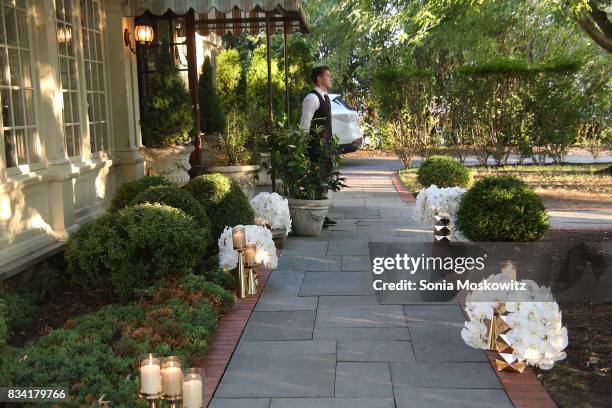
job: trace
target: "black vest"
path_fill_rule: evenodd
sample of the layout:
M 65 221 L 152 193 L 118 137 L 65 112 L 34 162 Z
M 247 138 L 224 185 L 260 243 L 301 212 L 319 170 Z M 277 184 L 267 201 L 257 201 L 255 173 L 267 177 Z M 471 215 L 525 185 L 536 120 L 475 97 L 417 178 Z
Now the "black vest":
M 318 136 L 328 142 L 332 139 L 332 124 L 331 103 L 328 96 L 327 101 L 320 95 L 318 91 L 312 90 L 309 94 L 314 94 L 319 99 L 320 107 L 314 112 L 310 128 L 310 135 L 316 135 L 315 129 L 318 127 L 322 127 L 322 129 Z

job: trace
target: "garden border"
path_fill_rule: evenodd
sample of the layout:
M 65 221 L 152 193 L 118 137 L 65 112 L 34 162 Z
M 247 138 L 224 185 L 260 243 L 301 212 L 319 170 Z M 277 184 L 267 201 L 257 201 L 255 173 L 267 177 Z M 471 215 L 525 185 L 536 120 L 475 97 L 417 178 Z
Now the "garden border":
M 492 368 L 509 398 L 515 408 L 557 408 L 557 404 L 555 403 L 546 389 L 539 380 L 536 374 L 531 368 L 527 368 L 522 374 L 517 374 L 497 371 L 495 363 L 496 357 L 496 353 L 492 351 L 484 351 Z M 415 198 L 412 192 L 408 190 L 397 173 L 390 176 L 393 183 L 402 200 L 407 203 L 412 203 L 416 202 Z M 465 311 L 464 295 L 458 303 L 464 315 L 468 317 Z
M 205 386 L 206 406 L 208 407 L 224 374 L 242 335 L 248 321 L 259 299 L 272 270 L 264 268 L 257 268 L 259 287 L 257 295 L 247 297 L 243 299 L 236 299 L 232 308 L 219 319 L 217 327 L 208 341 L 207 353 L 195 359 L 193 366 L 203 368 L 205 372 Z M 277 255 L 280 255 L 281 251 L 277 249 Z

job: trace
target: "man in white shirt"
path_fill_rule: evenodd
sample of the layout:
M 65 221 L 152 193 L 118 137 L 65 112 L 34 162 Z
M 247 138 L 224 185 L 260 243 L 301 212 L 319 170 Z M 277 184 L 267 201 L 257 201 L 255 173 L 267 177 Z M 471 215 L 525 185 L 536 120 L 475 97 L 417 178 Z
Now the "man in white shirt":
M 300 122 L 300 126 L 303 130 L 308 131 L 312 139 L 322 138 L 328 144 L 331 140 L 333 135 L 332 130 L 332 123 L 331 104 L 328 92 L 332 85 L 332 77 L 330 68 L 326 66 L 314 67 L 311 73 L 311 79 L 316 88 L 307 94 L 303 102 L 303 108 Z M 314 162 L 319 160 L 318 144 L 314 143 L 309 150 L 310 160 Z M 324 223 L 324 227 L 337 224 L 336 222 L 326 217 Z

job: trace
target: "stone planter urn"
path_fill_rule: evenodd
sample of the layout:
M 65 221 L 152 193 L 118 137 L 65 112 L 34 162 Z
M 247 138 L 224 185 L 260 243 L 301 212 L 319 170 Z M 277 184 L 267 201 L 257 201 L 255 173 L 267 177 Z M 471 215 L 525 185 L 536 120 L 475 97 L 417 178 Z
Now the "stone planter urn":
M 212 166 L 207 168 L 207 172 L 212 173 L 221 173 L 236 181 L 249 200 L 254 196 L 258 170 L 259 172 L 260 165 L 246 165 L 242 166 Z
M 188 172 L 191 168 L 189 161 L 190 155 L 196 148 L 192 145 L 186 145 L 182 146 L 156 147 L 143 147 L 138 150 L 144 156 L 146 164 L 146 171 L 148 175 L 161 176 L 179 187 L 185 185 L 190 179 Z
M 271 175 L 269 171 L 271 167 L 271 153 L 260 153 L 260 162 L 259 177 L 257 183 L 257 185 L 261 186 L 265 186 L 272 185 Z
M 329 207 L 330 199 L 318 200 L 309 200 L 288 198 L 288 202 L 292 223 L 292 229 L 295 234 L 299 236 L 316 236 L 320 235 L 324 220 L 327 215 Z
M 273 240 L 277 249 L 281 249 L 285 246 L 287 239 L 287 232 L 286 228 L 278 228 L 276 229 L 271 229 Z

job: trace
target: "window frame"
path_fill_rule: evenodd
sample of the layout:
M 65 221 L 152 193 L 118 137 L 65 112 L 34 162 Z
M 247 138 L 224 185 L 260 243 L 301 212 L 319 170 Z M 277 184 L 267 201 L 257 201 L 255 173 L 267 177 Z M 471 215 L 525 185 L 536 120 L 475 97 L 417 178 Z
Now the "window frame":
M 31 0 L 24 0 L 25 9 L 19 8 L 17 4 L 13 5 L 5 5 L 3 1 L 0 7 L 8 6 L 25 12 L 25 17 L 26 27 L 25 34 L 28 44 L 28 48 L 23 48 L 21 44 L 17 46 L 9 45 L 6 39 L 6 45 L 2 44 L 2 48 L 6 48 L 8 56 L 8 50 L 13 49 L 17 50 L 19 65 L 19 76 L 23 73 L 22 52 L 27 51 L 29 55 L 30 77 L 31 84 L 26 88 L 23 83 L 18 86 L 2 86 L 2 89 L 8 89 L 11 94 L 13 90 L 20 89 L 24 91 L 31 90 L 32 94 L 32 102 L 33 126 L 27 123 L 27 116 L 25 104 L 25 92 L 23 95 L 24 124 L 21 126 L 7 126 L 11 129 L 25 129 L 29 134 L 30 129 L 34 132 L 35 142 L 39 148 L 42 146 L 42 141 L 39 126 L 40 117 L 38 104 L 40 97 L 39 87 L 34 85 L 39 82 L 37 71 L 34 68 L 36 60 L 35 59 L 37 48 L 32 31 L 30 27 L 33 27 L 33 18 L 28 11 L 31 6 Z M 12 177 L 36 171 L 46 167 L 44 153 L 44 149 L 39 149 L 36 153 L 38 157 L 38 162 L 19 164 L 9 167 L 6 155 L 6 146 L 4 138 L 5 127 L 2 116 L 0 118 L 0 129 L 1 133 L 0 142 L 3 148 L 2 151 L 4 163 L 4 167 L 7 177 Z M 0 22 L 0 29 L 6 37 L 6 30 L 4 18 Z M 8 69 L 9 60 L 7 59 L 6 63 Z M 17 31 L 17 38 L 21 34 Z M 19 32 L 18 22 L 16 28 Z M 12 120 L 14 125 L 14 116 Z M 19 79 L 22 81 L 23 77 Z

